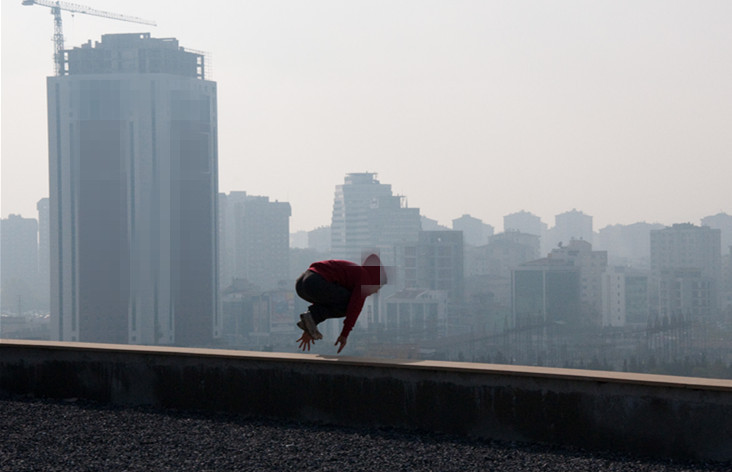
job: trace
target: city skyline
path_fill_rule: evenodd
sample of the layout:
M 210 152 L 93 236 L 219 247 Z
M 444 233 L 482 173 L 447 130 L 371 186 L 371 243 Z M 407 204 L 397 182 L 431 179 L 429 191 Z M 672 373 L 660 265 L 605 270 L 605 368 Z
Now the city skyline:
M 542 215 L 538 215 L 530 209 L 524 208 L 500 216 L 499 226 L 495 226 L 469 213 L 462 213 L 443 222 L 439 221 L 439 225 L 449 230 L 455 230 L 452 220 L 459 219 L 463 217 L 475 218 L 483 224 L 490 225 L 496 234 L 506 232 L 502 218 L 522 213 L 536 217 L 546 226 L 546 231 L 556 228 L 555 217 L 571 213 L 577 213 L 582 214 L 594 220 L 599 216 L 586 213 L 580 208 L 574 207 L 552 215 L 549 219 L 545 219 Z M 673 225 L 689 223 L 698 226 L 708 226 L 702 220 L 721 215 L 732 216 L 732 213 L 723 210 L 717 212 L 701 215 L 697 219 L 690 221 L 673 221 L 667 224 L 656 221 L 630 221 L 626 223 L 612 223 L 601 227 L 593 223 L 592 228 L 593 234 L 597 235 L 600 230 L 616 227 L 632 226 L 638 224 L 660 225 L 664 227 L 672 227 Z M 270 195 L 260 195 L 250 194 L 246 189 L 233 189 L 226 192 L 220 192 L 219 197 L 229 193 L 242 193 L 247 194 L 254 198 L 261 198 L 272 199 L 272 203 L 292 204 L 294 202 L 274 200 Z M 332 221 L 329 220 L 316 227 L 305 229 L 290 228 L 290 236 L 299 233 L 307 233 L 321 230 L 325 228 L 330 228 Z M 17 213 L 11 213 L 1 216 L 4 220 L 12 216 L 19 216 L 28 219 L 38 220 L 38 210 L 34 209 L 33 213 L 29 215 Z M 421 208 L 409 206 L 420 211 L 420 216 L 430 219 L 430 215 L 423 213 Z M 49 198 L 45 197 L 35 203 L 34 207 L 42 200 Z M 409 199 L 407 195 L 397 195 L 404 198 Z M 333 200 L 331 195 L 331 205 Z
M 211 54 L 213 77 L 219 84 L 220 192 L 240 190 L 292 203 L 292 230 L 310 230 L 330 223 L 333 190 L 348 172 L 374 172 L 424 215 L 448 226 L 451 220 L 467 213 L 499 229 L 504 215 L 526 209 L 552 225 L 554 216 L 575 208 L 595 217 L 595 228 L 641 221 L 671 225 L 723 212 L 731 213 L 727 180 L 732 173 L 732 144 L 726 131 L 732 127 L 732 65 L 727 59 L 732 51 L 732 4 L 706 1 L 703 6 L 664 2 L 526 3 L 519 5 L 488 2 L 425 3 L 331 2 L 208 2 L 205 11 L 194 2 L 87 0 L 95 8 L 157 20 L 159 27 L 151 28 L 82 15 L 63 15 L 67 49 L 109 33 L 150 31 L 154 37 L 177 37 L 185 44 Z M 35 215 L 35 204 L 48 194 L 48 153 L 45 81 L 52 73 L 52 21 L 47 8 L 23 7 L 20 1 L 2 4 L 2 218 L 10 214 Z

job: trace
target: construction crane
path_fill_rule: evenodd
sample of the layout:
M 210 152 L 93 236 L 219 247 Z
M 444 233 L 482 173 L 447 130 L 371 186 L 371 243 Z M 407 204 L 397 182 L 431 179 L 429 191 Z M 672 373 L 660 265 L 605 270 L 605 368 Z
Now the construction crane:
M 149 25 L 156 26 L 156 22 L 134 17 L 98 10 L 82 5 L 58 1 L 40 0 L 23 0 L 22 4 L 28 6 L 37 5 L 51 8 L 51 12 L 54 18 L 54 69 L 57 76 L 63 75 L 64 71 L 64 40 L 63 35 L 61 11 L 69 11 L 73 13 L 79 13 L 124 21 Z

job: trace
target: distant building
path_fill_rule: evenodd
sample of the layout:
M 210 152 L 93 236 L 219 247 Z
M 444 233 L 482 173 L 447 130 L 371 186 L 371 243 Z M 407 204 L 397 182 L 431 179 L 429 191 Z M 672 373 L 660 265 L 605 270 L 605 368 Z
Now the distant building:
M 393 264 L 395 246 L 416 241 L 421 227 L 419 209 L 407 207 L 402 197 L 392 195 L 391 185 L 379 183 L 374 173 L 352 173 L 346 175 L 344 184 L 336 186 L 331 227 L 331 251 L 334 258 L 360 262 L 364 252 L 379 251 L 385 264 Z
M 540 217 L 529 212 L 521 211 L 507 215 L 503 217 L 504 231 L 505 233 L 517 231 L 521 233 L 536 235 L 540 237 L 540 254 L 548 253 L 550 249 L 547 244 L 547 224 L 542 222 Z
M 219 194 L 219 220 L 221 280 L 224 286 L 228 286 L 235 279 L 245 279 L 264 290 L 273 290 L 278 288 L 280 283 L 290 281 L 289 248 L 289 219 L 291 215 L 290 203 L 284 202 L 271 202 L 267 196 L 252 196 L 240 191 L 235 191 L 228 194 Z
M 452 229 L 440 224 L 437 220 L 429 218 L 423 215 L 422 214 L 420 218 L 421 224 L 421 230 L 426 231 L 448 231 Z
M 440 290 L 412 289 L 404 289 L 393 294 L 385 300 L 385 316 L 382 322 L 385 329 L 384 336 L 397 338 L 401 343 L 416 339 L 427 339 L 445 335 L 447 323 L 447 292 Z
M 45 308 L 50 307 L 50 207 L 49 198 L 43 198 L 37 202 L 38 220 L 38 276 L 39 280 L 38 285 L 40 290 L 39 295 Z
M 624 327 L 630 325 L 647 326 L 649 314 L 648 278 L 646 274 L 623 267 L 608 267 L 602 276 L 602 327 Z
M 724 319 L 728 321 L 732 321 L 732 247 L 728 247 L 727 253 L 723 256 L 722 263 L 721 301 L 721 310 Z
M 289 238 L 289 244 L 290 248 L 294 248 L 303 249 L 308 247 L 308 232 L 303 230 L 290 233 Z
M 566 328 L 576 327 L 580 324 L 581 316 L 581 302 L 580 269 L 570 260 L 545 258 L 525 263 L 512 271 L 512 303 L 514 327 L 520 329 L 548 326 Z
M 664 225 L 641 222 L 628 225 L 611 225 L 601 229 L 597 232 L 593 246 L 598 250 L 608 251 L 609 263 L 615 265 L 631 266 L 639 270 L 650 270 L 650 234 L 652 230 L 663 229 Z
M 719 229 L 721 232 L 721 249 L 723 254 L 726 254 L 732 246 L 732 216 L 722 212 L 715 215 L 705 217 L 701 219 L 701 226 L 707 226 L 713 229 Z
M 19 215 L 11 214 L 7 218 L 0 220 L 0 282 L 2 286 L 2 306 L 4 310 L 21 315 L 26 310 L 37 305 L 36 295 L 38 288 L 38 224 L 35 219 L 25 218 Z
M 654 280 L 654 294 L 656 314 L 661 318 L 679 315 L 709 316 L 718 313 L 720 305 L 721 259 L 721 230 L 707 227 L 700 227 L 687 223 L 651 231 L 651 269 Z
M 370 234 L 371 247 L 376 248 L 385 264 L 393 264 L 395 257 L 395 249 L 397 245 L 411 243 L 417 239 L 421 227 L 419 209 L 406 207 L 406 198 L 400 196 L 381 196 L 374 199 L 368 212 L 368 223 Z
M 673 320 L 677 319 L 690 320 L 709 319 L 716 311 L 715 303 L 717 288 L 712 279 L 702 276 L 702 270 L 688 268 L 663 269 L 656 278 L 658 292 L 657 319 L 668 319 Z
M 397 278 L 401 288 L 418 288 L 432 290 L 444 290 L 448 294 L 448 298 L 451 303 L 459 303 L 463 301 L 464 287 L 463 234 L 459 231 L 421 231 L 417 243 L 404 245 L 398 248 L 397 267 L 399 274 Z
M 322 253 L 329 254 L 331 251 L 331 230 L 330 226 L 323 226 L 310 231 L 308 233 L 307 247 Z
M 601 326 L 602 286 L 602 277 L 607 267 L 608 256 L 606 251 L 593 251 L 590 243 L 583 240 L 570 240 L 569 244 L 555 249 L 548 255 L 551 260 L 563 260 L 571 263 L 579 269 L 581 287 L 580 291 L 582 322 L 595 326 Z
M 486 224 L 481 220 L 466 214 L 458 218 L 452 220 L 452 229 L 456 231 L 463 231 L 464 243 L 473 246 L 480 246 L 486 244 L 491 236 L 494 234 L 494 228 L 490 225 Z
M 51 331 L 54 340 L 145 344 L 208 345 L 221 333 L 217 315 L 217 92 L 216 83 L 205 79 L 205 56 L 183 49 L 174 38 L 157 39 L 145 33 L 102 35 L 102 41 L 65 51 L 64 75 L 47 79 L 48 99 L 50 181 Z
M 592 216 L 587 215 L 580 211 L 575 209 L 555 216 L 555 226 L 548 231 L 548 241 L 551 247 L 555 247 L 560 244 L 567 245 L 572 239 L 583 240 L 593 245 L 594 236 L 593 231 L 593 220 Z
M 466 251 L 466 256 L 465 266 L 467 275 L 491 275 L 510 279 L 511 270 L 523 263 L 538 259 L 540 255 L 539 247 L 540 239 L 538 235 L 523 233 L 516 231 L 509 231 L 491 236 L 488 244 Z

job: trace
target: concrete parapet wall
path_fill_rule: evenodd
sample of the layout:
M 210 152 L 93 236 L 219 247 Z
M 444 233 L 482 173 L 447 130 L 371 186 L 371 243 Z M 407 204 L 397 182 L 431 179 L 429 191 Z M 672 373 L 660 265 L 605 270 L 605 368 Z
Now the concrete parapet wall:
M 218 410 L 253 416 L 268 416 L 349 426 L 381 426 L 436 431 L 489 439 L 569 445 L 598 450 L 612 450 L 652 456 L 702 460 L 732 460 L 732 381 L 665 376 L 484 364 L 428 361 L 406 361 L 329 356 L 160 347 L 0 340 L 0 393 L 56 398 L 76 397 L 117 405 L 149 405 L 164 408 Z

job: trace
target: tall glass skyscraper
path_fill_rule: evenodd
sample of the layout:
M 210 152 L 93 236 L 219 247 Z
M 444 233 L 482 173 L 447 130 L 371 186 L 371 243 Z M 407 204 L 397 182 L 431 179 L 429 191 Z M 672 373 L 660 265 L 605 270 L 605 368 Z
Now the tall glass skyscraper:
M 205 56 L 181 48 L 175 38 L 157 39 L 147 33 L 104 35 L 101 41 L 65 51 L 62 75 L 48 78 L 51 281 L 51 336 L 58 340 L 147 344 L 208 345 L 217 334 L 217 239 L 216 235 L 217 191 L 217 100 L 216 83 L 205 78 Z

